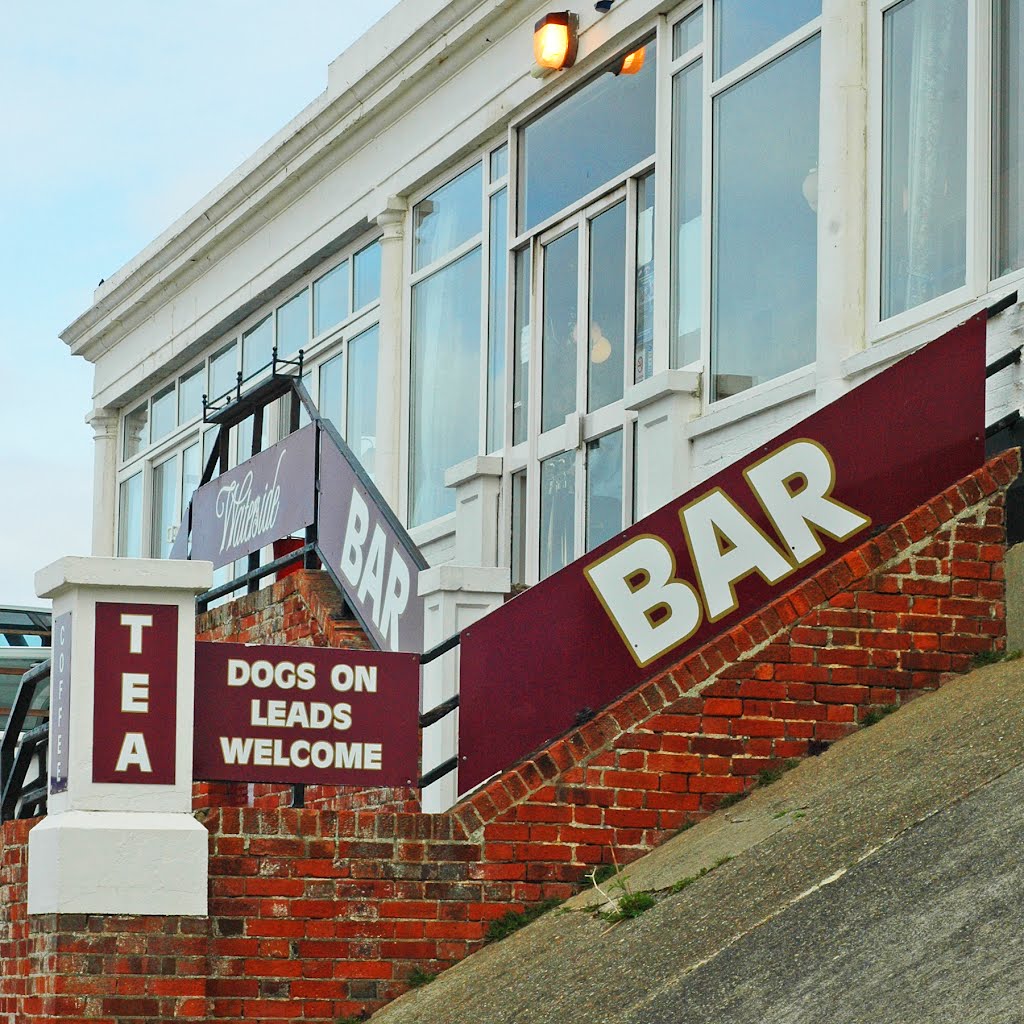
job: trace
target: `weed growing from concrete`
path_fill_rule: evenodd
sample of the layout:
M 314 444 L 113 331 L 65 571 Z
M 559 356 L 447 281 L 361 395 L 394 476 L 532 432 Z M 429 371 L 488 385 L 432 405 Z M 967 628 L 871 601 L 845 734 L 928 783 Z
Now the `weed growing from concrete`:
M 862 727 L 869 727 L 877 723 L 900 708 L 898 704 L 893 704 L 880 707 L 876 707 L 869 710 L 862 718 L 860 723 Z
M 491 921 L 486 932 L 485 941 L 490 942 L 499 941 L 536 920 L 549 911 L 560 905 L 562 901 L 557 899 L 549 899 L 528 908 L 520 912 L 510 911 L 501 917 Z
M 424 986 L 435 980 L 438 974 L 423 969 L 419 967 L 415 967 L 407 979 L 408 986 L 415 988 Z

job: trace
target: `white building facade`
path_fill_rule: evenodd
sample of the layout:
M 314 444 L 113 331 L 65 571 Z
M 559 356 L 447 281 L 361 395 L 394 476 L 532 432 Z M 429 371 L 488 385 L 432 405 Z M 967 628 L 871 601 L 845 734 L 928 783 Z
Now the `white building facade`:
M 231 176 L 97 291 L 94 304 L 62 334 L 70 350 L 94 363 L 95 554 L 165 557 L 214 437 L 202 421 L 202 402 L 258 380 L 275 349 L 285 359 L 303 350 L 305 381 L 322 414 L 333 420 L 430 562 L 506 567 L 513 585 L 536 582 L 954 324 L 1016 289 L 1024 273 L 1024 0 L 685 0 L 615 0 L 608 11 L 577 3 L 579 42 L 575 66 L 542 77 L 534 73 L 533 25 L 552 9 L 529 0 L 404 0 L 330 67 L 328 89 Z M 1019 365 L 990 379 L 989 423 L 1021 407 Z M 1015 305 L 990 325 L 990 360 L 1022 342 L 1024 319 Z M 288 430 L 284 415 L 264 420 L 265 442 Z M 252 444 L 241 427 L 231 457 L 244 460 Z

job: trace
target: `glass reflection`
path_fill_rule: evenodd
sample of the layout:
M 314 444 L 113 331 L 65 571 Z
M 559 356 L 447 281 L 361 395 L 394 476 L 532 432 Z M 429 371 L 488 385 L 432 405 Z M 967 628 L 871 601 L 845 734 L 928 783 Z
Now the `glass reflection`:
M 578 285 L 578 231 L 574 229 L 544 247 L 544 271 L 542 361 L 541 430 L 546 431 L 562 424 L 567 414 L 576 409 Z
M 782 2 L 752 2 L 748 0 L 715 0 L 715 76 L 721 76 L 785 37 L 821 14 L 821 0 L 786 0 Z
M 354 309 L 360 309 L 379 300 L 381 284 L 381 252 L 379 242 L 374 242 L 355 255 L 354 260 L 354 281 L 353 285 L 354 301 Z
M 567 565 L 574 557 L 575 481 L 575 453 L 570 451 L 541 462 L 540 543 L 540 578 L 543 579 Z
M 490 225 L 488 291 L 489 296 L 488 315 L 488 346 L 487 451 L 494 451 L 504 445 L 507 282 L 508 243 L 507 238 L 507 190 L 503 189 L 490 198 Z
M 679 367 L 699 359 L 701 343 L 702 235 L 702 93 L 703 61 L 697 61 L 672 79 L 673 122 L 672 159 L 673 193 L 672 202 L 673 243 L 671 257 L 673 266 L 671 300 L 671 365 Z
M 712 400 L 722 399 L 814 361 L 816 329 L 816 213 L 805 196 L 805 181 L 818 164 L 819 39 L 815 37 L 718 96 L 715 102 L 715 176 L 713 188 Z
M 588 371 L 588 411 L 594 411 L 622 398 L 624 382 L 626 205 L 622 201 L 591 221 L 589 284 L 590 317 L 587 359 Z
M 653 172 L 638 181 L 637 192 L 638 217 L 636 247 L 634 382 L 640 382 L 653 374 L 654 286 L 654 230 L 655 174 Z
M 377 361 L 379 329 L 376 325 L 349 341 L 348 347 L 349 367 L 347 385 L 346 440 L 370 477 L 374 478 L 376 429 Z
M 614 75 L 610 70 L 598 75 L 522 130 L 523 194 L 521 231 L 531 228 L 653 154 L 655 145 L 655 99 L 656 65 L 654 46 L 648 46 L 642 70 L 633 75 Z M 610 67 L 621 66 L 621 55 Z M 639 42 L 629 48 L 636 49 L 643 44 Z
M 340 323 L 349 316 L 349 264 L 347 259 L 314 283 L 314 336 L 318 336 Z
M 251 328 L 243 335 L 242 344 L 242 365 L 243 379 L 247 379 L 266 367 L 271 361 L 273 345 L 273 322 L 271 317 L 267 316 L 258 324 Z
M 622 528 L 623 433 L 620 429 L 587 445 L 586 538 L 586 550 L 591 550 L 617 534 Z
M 341 435 L 345 437 L 343 409 L 344 353 L 339 354 L 323 363 L 319 370 L 318 410 L 321 416 L 331 421 Z
M 412 347 L 410 449 L 410 525 L 417 525 L 454 511 L 454 492 L 444 486 L 444 471 L 477 453 L 479 432 L 481 334 L 481 252 L 480 247 L 417 284 L 412 291 Z
M 277 310 L 277 334 L 276 343 L 279 356 L 286 359 L 292 357 L 309 342 L 309 297 L 308 290 L 304 289 Z
M 531 328 L 531 248 L 526 248 L 515 252 L 515 280 L 514 295 L 515 313 L 513 337 L 514 350 L 513 357 L 513 444 L 518 444 L 526 440 L 528 428 L 529 396 L 529 371 Z
M 153 467 L 153 525 L 151 547 L 151 556 L 157 558 L 165 558 L 169 555 L 173 542 L 173 532 L 179 521 L 177 505 L 177 455 Z
M 118 555 L 122 557 L 138 558 L 142 556 L 142 473 L 139 472 L 121 483 L 119 495 L 118 538 Z
M 882 318 L 892 316 L 963 285 L 966 280 L 967 82 L 967 0 L 906 0 L 886 13 L 883 28 L 883 149 Z
M 1024 132 L 1021 127 L 1024 120 L 1024 3 L 1020 0 L 996 0 L 993 44 L 994 60 L 993 90 L 995 98 L 993 137 L 993 276 L 997 277 L 1024 267 Z
M 482 188 L 482 165 L 478 163 L 415 205 L 413 212 L 413 236 L 414 270 L 419 270 L 435 262 L 481 232 Z

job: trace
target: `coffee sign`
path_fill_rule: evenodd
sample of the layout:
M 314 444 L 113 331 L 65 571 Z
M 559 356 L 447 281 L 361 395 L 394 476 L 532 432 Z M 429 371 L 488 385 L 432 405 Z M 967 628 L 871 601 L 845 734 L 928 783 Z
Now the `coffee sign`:
M 304 647 L 262 646 L 200 642 L 196 644 L 194 777 L 208 780 L 370 786 L 401 786 L 415 783 L 418 776 L 419 657 L 413 655 Z
M 198 489 L 193 498 L 191 558 L 209 560 L 217 567 L 223 566 L 310 525 L 314 521 L 316 436 L 316 426 L 310 424 Z

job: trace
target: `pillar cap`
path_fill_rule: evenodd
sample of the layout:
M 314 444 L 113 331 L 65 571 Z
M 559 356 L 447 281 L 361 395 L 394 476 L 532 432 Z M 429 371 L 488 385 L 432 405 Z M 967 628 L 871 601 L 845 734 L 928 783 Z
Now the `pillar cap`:
M 162 589 L 186 591 L 198 594 L 208 590 L 212 584 L 213 567 L 211 562 L 203 561 L 156 559 L 136 559 L 84 556 L 66 556 L 37 571 L 35 578 L 35 590 L 38 597 L 52 599 L 76 586 L 142 589 Z

